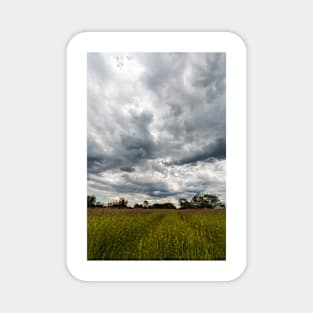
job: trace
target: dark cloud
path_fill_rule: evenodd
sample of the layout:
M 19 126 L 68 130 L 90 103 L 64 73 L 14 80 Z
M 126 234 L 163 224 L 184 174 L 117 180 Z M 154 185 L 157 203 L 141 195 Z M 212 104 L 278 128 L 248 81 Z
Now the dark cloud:
M 126 172 L 134 172 L 135 170 L 135 168 L 133 167 L 127 166 L 123 166 L 125 167 L 121 167 L 120 170 Z
M 192 152 L 188 155 L 178 160 L 170 162 L 168 163 L 171 164 L 180 165 L 184 164 L 193 163 L 200 161 L 212 161 L 216 159 L 225 159 L 226 157 L 226 146 L 225 139 L 223 138 L 218 138 L 212 143 L 204 147 L 199 150 Z
M 226 121 L 226 55 L 222 53 L 160 53 L 114 54 L 88 53 L 88 140 L 87 144 L 88 156 L 88 191 L 96 193 L 102 200 L 107 200 L 111 197 L 124 195 L 137 201 L 144 199 L 171 199 L 183 196 L 188 197 L 197 192 L 211 192 L 225 198 Z

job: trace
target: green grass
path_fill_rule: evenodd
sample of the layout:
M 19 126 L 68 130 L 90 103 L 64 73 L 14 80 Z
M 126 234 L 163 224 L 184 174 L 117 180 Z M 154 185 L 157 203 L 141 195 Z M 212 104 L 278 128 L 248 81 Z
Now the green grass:
M 88 260 L 225 260 L 226 256 L 226 215 L 225 210 L 152 210 L 88 209 Z

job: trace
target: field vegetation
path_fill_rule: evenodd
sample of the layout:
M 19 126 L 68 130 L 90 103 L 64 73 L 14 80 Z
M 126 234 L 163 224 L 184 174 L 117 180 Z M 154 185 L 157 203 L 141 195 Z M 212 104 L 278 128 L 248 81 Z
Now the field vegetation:
M 116 209 L 108 208 L 94 207 L 88 209 L 88 260 L 225 260 L 226 256 L 226 211 L 224 208 L 220 209 L 190 209 L 186 208 L 178 210 L 174 209 L 146 208 L 134 208 L 130 209 L 124 208 Z

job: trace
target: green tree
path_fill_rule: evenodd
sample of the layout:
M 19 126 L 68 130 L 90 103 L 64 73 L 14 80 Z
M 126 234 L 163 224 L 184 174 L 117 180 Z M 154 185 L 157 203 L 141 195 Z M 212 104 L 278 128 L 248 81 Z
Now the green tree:
M 87 195 L 87 205 L 88 209 L 90 207 L 94 207 L 96 203 L 96 197 L 92 195 L 90 196 L 91 195 Z
M 180 208 L 183 209 L 190 208 L 191 206 L 190 202 L 186 199 L 184 198 L 180 198 L 182 199 L 179 199 Z
M 191 201 L 191 205 L 196 208 L 214 208 L 218 202 L 219 200 L 217 196 L 208 194 L 201 194 L 199 193 L 194 196 Z
M 118 201 L 118 206 L 122 208 L 126 208 L 128 203 L 128 200 L 124 198 L 120 198 Z

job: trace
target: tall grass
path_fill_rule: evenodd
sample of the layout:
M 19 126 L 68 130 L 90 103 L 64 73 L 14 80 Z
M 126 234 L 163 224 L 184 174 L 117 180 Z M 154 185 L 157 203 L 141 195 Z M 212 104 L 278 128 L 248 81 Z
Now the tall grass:
M 114 210 L 114 212 L 104 210 L 99 214 L 88 214 L 88 260 L 224 260 L 226 256 L 226 218 L 224 209 L 216 211 L 212 210 L 196 211 L 185 210 L 177 211 L 165 210 L 138 212 L 131 212 L 131 210 Z

